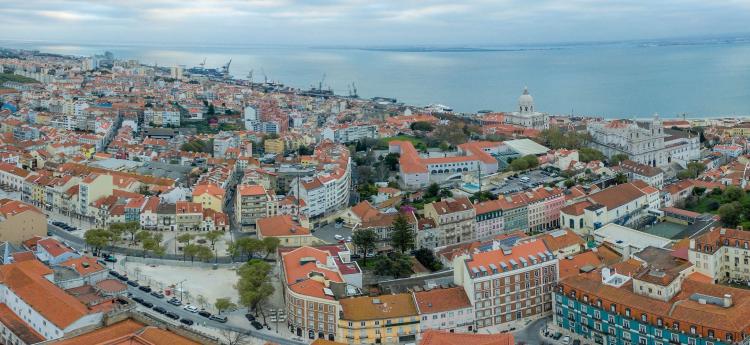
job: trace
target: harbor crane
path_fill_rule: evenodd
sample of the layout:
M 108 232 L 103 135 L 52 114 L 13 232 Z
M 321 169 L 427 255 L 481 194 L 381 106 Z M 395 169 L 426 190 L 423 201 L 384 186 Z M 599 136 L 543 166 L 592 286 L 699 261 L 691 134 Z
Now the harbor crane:
M 222 67 L 222 74 L 226 77 L 230 76 L 229 75 L 229 68 L 232 62 L 232 59 L 231 59 L 223 66 Z
M 199 64 L 201 70 L 204 70 L 205 68 L 205 66 L 207 58 L 203 58 L 205 59 Z
M 251 69 L 248 74 L 247 77 L 251 84 L 253 81 L 253 71 L 254 73 L 253 69 Z
M 322 91 L 322 85 L 326 78 L 326 74 L 324 73 L 322 76 L 321 80 L 319 81 L 319 85 L 318 90 Z

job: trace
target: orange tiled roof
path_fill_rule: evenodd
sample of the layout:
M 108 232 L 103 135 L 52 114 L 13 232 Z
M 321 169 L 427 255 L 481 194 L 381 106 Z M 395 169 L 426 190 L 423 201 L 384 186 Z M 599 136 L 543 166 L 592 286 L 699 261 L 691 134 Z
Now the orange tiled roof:
M 420 314 L 425 314 L 449 311 L 471 307 L 470 301 L 463 287 L 455 287 L 451 288 L 438 288 L 427 291 L 414 292 L 414 295 L 417 305 Z
M 261 218 L 257 220 L 257 228 L 263 237 L 290 236 L 306 236 L 311 234 L 309 229 L 298 224 L 293 220 L 291 215 L 278 215 L 269 217 Z
M 347 298 L 339 301 L 341 305 L 343 314 L 341 320 L 348 320 L 359 321 L 385 319 L 415 316 L 418 314 L 414 301 L 410 293 L 400 293 L 402 294 L 383 295 L 376 297 L 371 297 L 367 296 Z
M 204 184 L 197 185 L 193 192 L 192 196 L 199 196 L 207 193 L 211 195 L 216 197 L 223 198 L 225 194 L 225 191 L 217 185 L 212 183 L 208 183 Z
M 0 281 L 22 299 L 32 308 L 60 329 L 64 329 L 90 312 L 86 306 L 56 286 L 44 277 L 53 273 L 49 268 L 37 260 L 32 260 L 0 266 Z
M 163 330 L 156 327 L 146 325 L 131 319 L 123 321 L 71 338 L 55 342 L 54 344 L 63 345 L 131 345 L 135 344 L 150 345 L 196 345 L 200 344 L 189 339 L 178 335 L 167 330 Z
M 513 335 L 510 333 L 486 334 L 474 334 L 458 333 L 435 330 L 425 330 L 422 335 L 422 340 L 420 341 L 420 345 L 497 345 L 515 345 Z

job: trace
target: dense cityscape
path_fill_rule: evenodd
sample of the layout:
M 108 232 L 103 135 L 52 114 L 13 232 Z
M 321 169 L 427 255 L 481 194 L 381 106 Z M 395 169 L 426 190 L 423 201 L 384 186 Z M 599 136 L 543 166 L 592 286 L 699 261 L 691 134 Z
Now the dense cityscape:
M 279 82 L 230 76 L 231 61 L 221 68 L 152 65 L 106 52 L 91 56 L 69 56 L 30 50 L 0 48 L 0 344 L 423 344 L 513 344 L 722 345 L 750 343 L 750 228 L 749 156 L 750 123 L 738 118 L 685 118 L 609 119 L 548 113 L 536 107 L 532 86 L 518 85 L 517 108 L 462 114 L 445 105 L 414 106 L 385 97 L 360 98 L 353 83 L 345 96 L 324 88 L 323 81 L 308 90 L 289 87 Z

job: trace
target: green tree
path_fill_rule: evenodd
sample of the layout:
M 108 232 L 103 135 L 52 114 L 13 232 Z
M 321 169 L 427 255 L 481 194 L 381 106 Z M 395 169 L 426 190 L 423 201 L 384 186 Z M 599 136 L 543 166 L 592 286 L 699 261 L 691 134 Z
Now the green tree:
M 352 242 L 356 247 L 358 251 L 362 253 L 363 257 L 363 265 L 366 265 L 367 254 L 374 250 L 378 240 L 378 236 L 376 232 L 372 229 L 365 229 L 361 230 L 354 230 L 352 237 Z
M 115 244 L 121 240 L 122 238 L 123 233 L 125 232 L 124 227 L 124 223 L 113 223 L 109 225 L 109 232 L 111 233 L 112 237 L 113 244 Z
M 422 248 L 414 251 L 415 258 L 424 266 L 432 271 L 437 271 L 443 268 L 442 263 L 439 262 L 435 256 L 432 250 L 426 248 Z
M 418 121 L 411 124 L 410 127 L 413 130 L 423 131 L 428 132 L 433 131 L 435 127 L 429 122 L 423 121 Z
M 214 304 L 214 305 L 218 312 L 218 314 L 220 314 L 224 311 L 235 308 L 237 306 L 227 297 L 223 297 L 225 298 L 217 298 Z
M 611 157 L 610 156 L 609 163 L 610 161 L 610 166 L 614 166 L 619 165 L 619 163 L 625 160 L 628 160 L 629 158 L 627 154 L 621 154 L 623 153 L 619 154 L 616 154 Z
M 224 232 L 220 231 L 212 231 L 205 234 L 204 237 L 211 243 L 211 247 L 214 248 L 215 246 L 216 241 L 224 235 Z
M 736 186 L 729 186 L 724 190 L 723 197 L 724 201 L 728 203 L 738 201 L 744 197 L 745 196 L 745 192 L 740 188 Z
M 488 201 L 489 200 L 496 200 L 497 198 L 496 196 L 488 191 L 478 191 L 471 196 L 470 199 L 473 203 L 480 202 Z
M 140 224 L 137 222 L 127 222 L 122 225 L 123 232 L 130 234 L 132 244 L 136 244 L 136 235 L 140 230 Z
M 574 181 L 571 179 L 567 179 L 566 181 L 565 179 L 564 185 L 568 188 L 570 188 L 576 185 L 575 181 Z
M 135 236 L 135 239 L 137 243 L 141 243 L 145 240 L 151 238 L 151 234 L 150 232 L 145 230 L 140 230 L 142 231 L 138 231 Z
M 521 171 L 529 169 L 529 163 L 526 159 L 518 158 L 511 161 L 509 166 L 511 170 L 516 171 Z
M 439 145 L 440 150 L 444 152 L 450 150 L 450 145 L 446 142 L 441 142 Z
M 154 255 L 159 256 L 163 256 L 166 252 L 166 248 L 160 244 L 161 241 L 153 236 L 151 236 L 143 241 L 142 245 L 144 250 L 144 257 L 146 252 L 150 252 Z
M 601 161 L 605 160 L 605 157 L 603 153 L 595 149 L 586 147 L 587 148 L 583 148 L 579 149 L 579 158 L 581 162 L 583 162 L 587 163 L 596 160 Z
M 390 276 L 396 278 L 401 278 L 410 276 L 413 272 L 412 267 L 411 257 L 398 253 L 392 253 L 391 255 L 381 256 L 377 259 L 374 269 L 374 273 L 381 276 Z
M 280 244 L 280 240 L 278 238 L 274 237 L 265 237 L 262 241 L 263 247 L 263 251 L 265 251 L 265 254 L 264 259 L 266 259 L 273 253 L 275 253 L 278 248 Z
M 253 259 L 243 265 L 236 271 L 240 278 L 235 286 L 239 296 L 239 304 L 251 310 L 255 310 L 256 317 L 258 315 L 261 303 L 273 294 L 274 288 L 270 281 L 270 275 L 272 268 L 269 264 L 261 260 Z
M 200 250 L 199 247 L 201 246 L 193 244 L 192 244 L 188 244 L 183 247 L 183 258 L 188 257 L 190 257 L 191 261 L 192 263 L 198 254 Z
M 615 175 L 614 180 L 616 184 L 620 184 L 627 183 L 628 181 L 628 176 L 621 172 L 619 172 Z
M 84 243 L 91 248 L 93 252 L 98 252 L 102 249 L 109 244 L 112 237 L 112 233 L 105 229 L 92 229 L 87 231 L 84 235 Z
M 732 202 L 734 203 L 725 204 L 718 208 L 718 213 L 724 226 L 729 227 L 736 227 L 739 222 L 740 218 L 740 207 L 736 202 Z
M 427 188 L 424 196 L 427 198 L 433 198 L 438 196 L 440 192 L 440 186 L 436 183 L 431 183 Z
M 400 155 L 397 153 L 388 153 L 383 160 L 384 164 L 387 166 L 390 171 L 397 171 L 399 162 Z
M 395 249 L 402 253 L 412 249 L 415 244 L 415 235 L 413 227 L 408 221 L 407 218 L 403 212 L 399 212 L 392 222 L 391 245 Z
M 203 245 L 196 245 L 196 252 L 195 256 L 201 261 L 207 262 L 214 258 L 214 254 L 211 248 L 207 246 Z

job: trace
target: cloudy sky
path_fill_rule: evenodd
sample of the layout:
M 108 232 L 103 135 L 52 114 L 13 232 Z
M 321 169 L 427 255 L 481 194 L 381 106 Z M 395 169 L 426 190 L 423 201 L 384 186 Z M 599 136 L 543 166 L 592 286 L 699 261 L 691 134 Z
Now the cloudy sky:
M 58 42 L 105 42 L 203 44 L 332 44 L 355 45 L 456 44 L 469 45 L 592 41 L 735 34 L 747 34 L 750 17 L 750 0 L 599 0 L 377 0 L 100 0 L 0 0 L 0 39 L 40 40 Z

